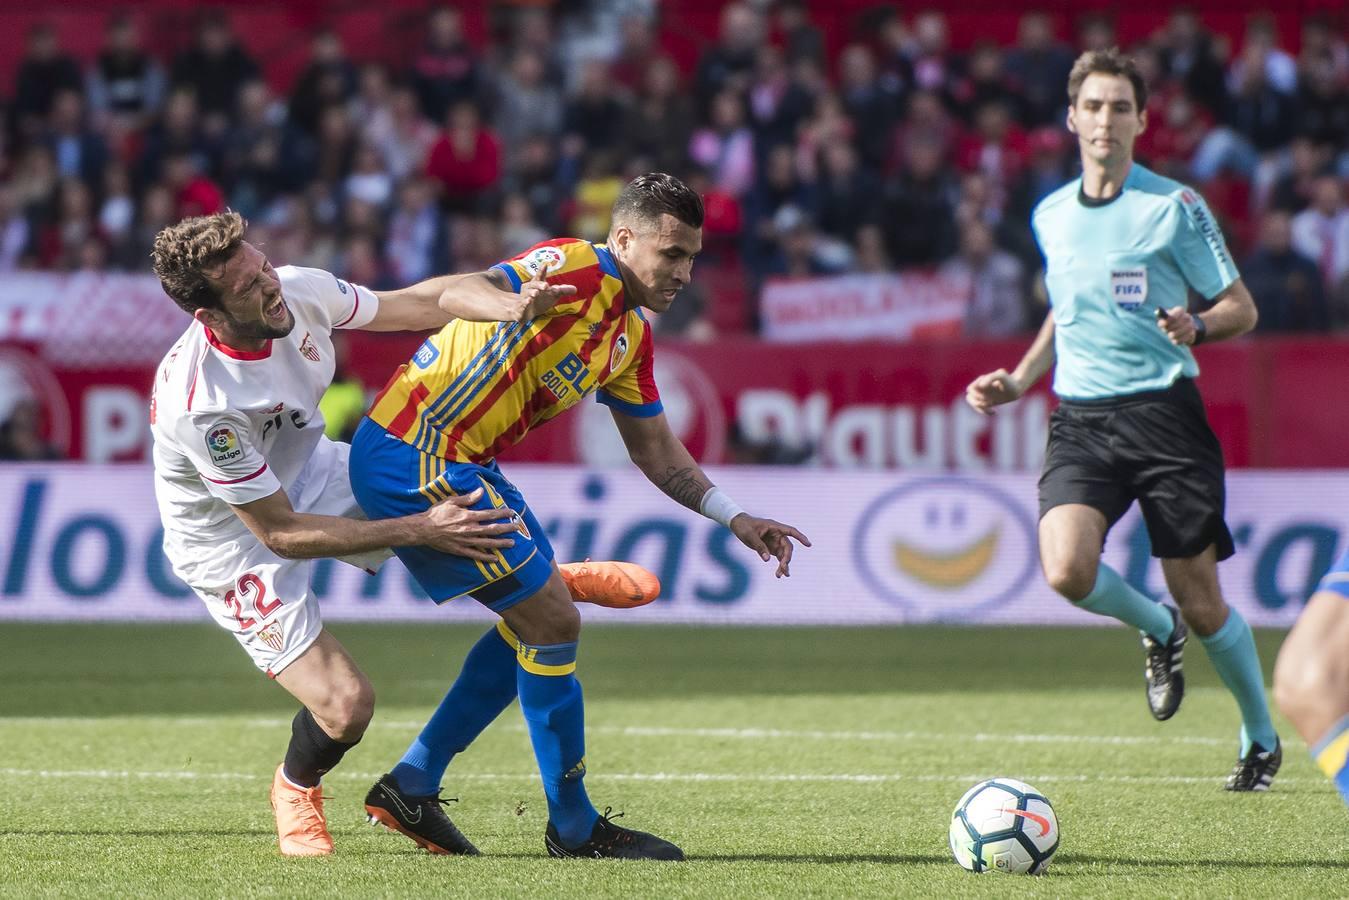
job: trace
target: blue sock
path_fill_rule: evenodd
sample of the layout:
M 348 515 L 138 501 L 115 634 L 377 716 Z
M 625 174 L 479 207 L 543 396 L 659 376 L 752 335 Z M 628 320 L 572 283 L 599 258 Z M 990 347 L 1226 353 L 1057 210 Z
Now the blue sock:
M 1096 614 L 1112 617 L 1132 626 L 1160 641 L 1165 642 L 1170 638 L 1174 624 L 1171 614 L 1165 606 L 1150 599 L 1132 587 L 1114 570 L 1104 563 L 1100 563 L 1096 580 L 1091 593 L 1076 605 Z
M 1345 803 L 1349 805 L 1349 716 L 1344 716 L 1311 748 L 1311 752 L 1318 765 L 1333 782 Z
M 516 643 L 517 685 L 522 711 L 526 720 L 545 792 L 550 820 L 564 845 L 577 846 L 589 839 L 598 816 L 586 793 L 583 782 L 585 772 L 584 711 L 581 685 L 575 674 L 577 643 L 531 645 L 519 640 L 502 622 L 497 628 Z
M 460 674 L 423 729 L 391 772 L 401 791 L 414 796 L 432 795 L 439 790 L 441 779 L 451 759 L 469 745 L 516 697 L 516 649 L 493 627 L 480 638 L 466 657 Z
M 1220 629 L 1211 635 L 1199 638 L 1224 683 L 1236 699 L 1242 715 L 1241 756 L 1249 752 L 1252 740 L 1267 751 L 1274 750 L 1277 738 L 1270 716 L 1261 666 L 1250 627 L 1235 608 L 1230 608 L 1228 618 Z

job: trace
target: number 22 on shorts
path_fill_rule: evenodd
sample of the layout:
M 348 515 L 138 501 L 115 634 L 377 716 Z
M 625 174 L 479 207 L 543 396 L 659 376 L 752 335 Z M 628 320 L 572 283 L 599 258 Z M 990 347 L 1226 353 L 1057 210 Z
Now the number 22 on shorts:
M 252 629 L 259 620 L 243 614 L 244 605 L 251 600 L 253 608 L 260 619 L 264 620 L 283 604 L 279 598 L 268 602 L 266 598 L 266 588 L 261 579 L 253 573 L 246 573 L 237 580 L 237 591 L 231 590 L 225 594 L 224 603 L 227 609 L 239 624 L 241 630 Z

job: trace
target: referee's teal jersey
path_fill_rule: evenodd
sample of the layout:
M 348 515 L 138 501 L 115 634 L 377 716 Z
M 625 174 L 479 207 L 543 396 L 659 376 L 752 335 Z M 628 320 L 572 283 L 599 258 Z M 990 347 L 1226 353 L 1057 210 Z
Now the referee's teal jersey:
M 1044 198 L 1032 213 L 1032 225 L 1046 262 L 1046 282 L 1055 325 L 1056 367 L 1052 389 L 1063 399 L 1099 399 L 1167 388 L 1180 377 L 1198 375 L 1198 367 L 1188 347 L 1173 345 L 1156 321 L 1155 309 L 1187 305 L 1187 285 L 1208 299 L 1216 297 L 1240 276 L 1211 211 L 1196 191 L 1134 163 L 1119 193 L 1105 203 L 1082 196 L 1080 177 Z

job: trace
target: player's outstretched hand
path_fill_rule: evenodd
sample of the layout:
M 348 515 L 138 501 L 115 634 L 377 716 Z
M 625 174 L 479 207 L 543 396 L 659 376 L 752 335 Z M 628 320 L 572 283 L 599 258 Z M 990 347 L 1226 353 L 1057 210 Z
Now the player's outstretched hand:
M 475 509 L 469 508 L 481 498 L 483 490 L 479 488 L 469 493 L 450 497 L 426 511 L 424 545 L 441 552 L 487 562 L 497 561 L 494 551 L 510 548 L 514 545 L 513 540 L 503 536 L 518 530 L 517 524 L 510 518 L 513 514 L 510 509 Z
M 1013 401 L 1022 396 L 1024 390 L 1007 370 L 999 369 L 980 376 L 973 380 L 967 387 L 965 397 L 968 404 L 978 412 L 984 415 L 991 415 L 993 407 Z
M 577 288 L 572 285 L 561 284 L 553 285 L 547 282 L 548 268 L 544 267 L 535 278 L 523 284 L 519 296 L 519 307 L 513 320 L 522 322 L 531 320 L 546 312 L 556 304 L 577 293 Z
M 778 561 L 775 577 L 790 577 L 789 565 L 793 555 L 793 538 L 806 547 L 812 546 L 810 540 L 794 527 L 769 519 L 755 517 L 742 512 L 730 521 L 730 529 L 741 542 L 754 551 L 766 562 L 775 557 Z

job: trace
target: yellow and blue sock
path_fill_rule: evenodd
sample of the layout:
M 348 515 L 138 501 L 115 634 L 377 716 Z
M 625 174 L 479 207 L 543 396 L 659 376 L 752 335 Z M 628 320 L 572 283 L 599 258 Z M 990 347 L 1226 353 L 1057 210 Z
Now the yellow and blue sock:
M 519 640 L 504 623 L 498 623 L 497 629 L 516 646 L 518 694 L 530 734 L 546 797 L 550 820 L 564 845 L 578 846 L 589 839 L 599 817 L 584 788 L 585 762 L 583 691 L 575 674 L 577 642 L 533 646 Z
M 1241 753 L 1243 757 L 1250 751 L 1252 742 L 1259 744 L 1265 751 L 1272 751 L 1277 743 L 1277 736 L 1271 720 L 1259 658 L 1250 627 L 1235 608 L 1230 608 L 1227 620 L 1219 630 L 1210 635 L 1198 637 L 1222 680 L 1237 701 L 1242 716 Z
M 1152 600 L 1132 587 L 1114 569 L 1100 562 L 1096 580 L 1091 593 L 1076 604 L 1080 607 L 1094 613 L 1115 618 L 1140 630 L 1163 642 L 1169 640 L 1173 630 L 1174 622 L 1170 612 L 1165 606 Z
M 401 791 L 414 796 L 427 796 L 437 792 L 450 760 L 469 745 L 516 697 L 517 686 L 515 645 L 494 627 L 482 636 L 468 654 L 458 677 L 422 730 L 391 773 Z
M 1335 723 L 1327 734 L 1311 748 L 1312 755 L 1319 767 L 1331 779 L 1345 803 L 1349 805 L 1349 714 Z

